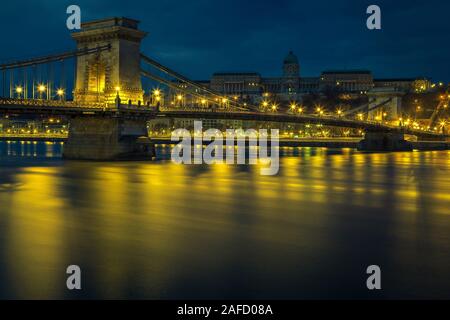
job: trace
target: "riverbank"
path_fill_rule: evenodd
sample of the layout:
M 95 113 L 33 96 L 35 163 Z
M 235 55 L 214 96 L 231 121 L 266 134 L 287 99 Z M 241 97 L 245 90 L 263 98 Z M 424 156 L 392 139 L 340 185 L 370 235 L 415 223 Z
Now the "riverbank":
M 363 138 L 328 138 L 320 139 L 314 138 L 316 139 L 280 139 L 279 144 L 280 147 L 313 147 L 334 148 L 338 149 L 343 148 L 347 148 L 356 149 L 358 144 Z M 431 151 L 432 150 L 450 150 L 450 142 L 440 141 L 420 141 L 416 142 L 411 142 L 415 150 Z M 171 138 L 159 138 L 151 140 L 156 144 L 161 145 L 167 144 L 170 145 L 176 144 L 179 142 L 174 142 L 169 139 Z M 205 145 L 209 144 L 211 142 L 203 141 Z
M 13 142 L 22 141 L 28 141 L 35 142 L 33 141 L 40 142 L 63 142 L 67 140 L 67 137 L 61 136 L 56 137 L 40 136 L 22 136 L 24 137 L 16 136 L 0 136 L 0 141 L 15 141 Z
M 279 139 L 279 147 L 313 147 L 334 148 L 338 149 L 343 148 L 347 148 L 356 149 L 358 144 L 361 140 L 361 138 L 326 138 L 322 139 L 318 138 L 310 139 L 305 138 L 301 139 Z M 450 141 L 418 141 L 416 142 L 411 142 L 415 150 L 427 151 L 438 150 L 450 150 Z M 0 137 L 0 141 L 16 141 L 57 142 L 63 142 L 67 140 L 67 138 L 61 137 Z M 151 140 L 157 145 L 174 145 L 178 143 L 170 140 L 170 138 L 156 138 Z M 204 146 L 211 142 L 203 141 Z

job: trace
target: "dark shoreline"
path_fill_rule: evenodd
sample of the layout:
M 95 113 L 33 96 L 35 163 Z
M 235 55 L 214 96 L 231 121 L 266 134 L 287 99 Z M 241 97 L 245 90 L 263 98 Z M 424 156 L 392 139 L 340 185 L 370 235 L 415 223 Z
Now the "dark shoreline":
M 300 139 L 296 140 L 286 139 L 280 139 L 279 144 L 280 147 L 307 147 L 330 148 L 345 148 L 356 149 L 360 140 L 363 140 L 359 138 L 351 138 L 347 139 Z M 420 141 L 416 142 L 411 142 L 415 150 L 427 151 L 428 150 L 450 150 L 450 142 L 438 141 Z M 153 142 L 158 145 L 164 144 L 169 145 L 174 145 L 179 143 L 177 142 L 172 142 L 169 138 L 163 139 L 152 139 Z M 202 141 L 204 145 L 208 145 L 209 142 Z
M 358 138 L 351 138 L 347 139 L 295 139 L 279 139 L 279 147 L 308 147 L 331 148 L 347 148 L 356 149 L 360 139 Z M 450 141 L 419 141 L 417 142 L 412 142 L 414 149 L 423 151 L 430 150 L 450 150 Z M 37 137 L 33 138 L 11 137 L 0 137 L 0 141 L 12 141 L 16 142 L 19 141 L 42 142 L 62 142 L 66 141 L 66 138 L 47 138 Z M 179 143 L 171 141 L 170 138 L 157 138 L 151 140 L 157 145 L 175 145 Z M 211 142 L 203 141 L 203 145 L 207 145 Z

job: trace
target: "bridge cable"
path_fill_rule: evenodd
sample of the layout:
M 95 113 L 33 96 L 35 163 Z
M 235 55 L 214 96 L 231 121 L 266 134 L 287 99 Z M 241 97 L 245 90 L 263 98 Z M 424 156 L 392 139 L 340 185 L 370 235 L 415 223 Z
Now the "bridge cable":
M 79 50 L 41 57 L 20 61 L 4 64 L 0 64 L 0 69 L 4 70 L 9 69 L 15 69 L 30 66 L 49 63 L 63 59 L 63 60 L 68 59 L 75 57 L 92 54 L 101 51 L 111 50 L 111 45 L 107 45 L 101 46 L 94 48 L 83 49 Z
M 216 105 L 217 101 L 214 100 L 210 98 L 205 97 L 205 96 L 195 92 L 185 89 L 180 88 L 174 83 L 170 81 L 156 75 L 150 73 L 144 70 L 141 70 L 141 75 L 145 77 L 166 85 L 171 88 L 182 92 L 186 94 L 189 94 L 206 100 Z M 245 108 L 235 107 L 244 111 L 249 111 Z
M 146 63 L 169 75 L 174 77 L 177 79 L 189 84 L 190 85 L 200 90 L 222 99 L 223 99 L 224 95 L 217 92 L 206 87 L 202 86 L 177 72 L 170 69 L 150 58 L 141 53 L 141 59 Z M 242 107 L 236 106 L 234 107 L 241 108 L 242 110 Z M 243 109 L 247 109 L 248 108 L 243 108 Z M 233 104 L 235 103 L 231 103 L 229 104 Z

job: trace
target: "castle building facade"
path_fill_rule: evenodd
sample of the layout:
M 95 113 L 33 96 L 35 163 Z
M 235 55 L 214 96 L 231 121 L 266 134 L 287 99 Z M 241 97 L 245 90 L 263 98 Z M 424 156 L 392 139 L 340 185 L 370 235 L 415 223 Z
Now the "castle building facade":
M 226 72 L 214 73 L 210 80 L 197 82 L 203 86 L 211 89 L 229 98 L 254 104 L 258 104 L 265 100 L 277 103 L 301 102 L 303 97 L 310 94 L 323 95 L 330 91 L 349 94 L 355 97 L 365 95 L 374 88 L 393 88 L 406 92 L 424 92 L 431 89 L 431 81 L 425 78 L 407 79 L 374 79 L 372 72 L 368 70 L 331 70 L 325 71 L 318 77 L 302 77 L 299 60 L 291 50 L 283 60 L 280 77 L 263 77 L 259 72 Z M 170 95 L 175 95 L 176 91 L 172 91 Z

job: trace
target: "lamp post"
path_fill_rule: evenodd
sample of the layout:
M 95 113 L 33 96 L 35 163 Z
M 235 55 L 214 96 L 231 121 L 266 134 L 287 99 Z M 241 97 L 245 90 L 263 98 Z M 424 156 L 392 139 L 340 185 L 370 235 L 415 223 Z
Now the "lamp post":
M 21 95 L 23 91 L 23 88 L 21 86 L 17 86 L 15 89 L 15 90 L 17 94 L 19 99 L 21 98 Z
M 297 111 L 297 107 L 296 103 L 291 103 L 290 107 L 290 111 L 291 109 L 292 113 L 295 113 L 296 109 Z
M 60 101 L 62 101 L 64 97 L 65 92 L 64 91 L 62 88 L 60 88 L 57 90 L 57 94 L 58 96 Z
M 42 84 L 41 83 L 38 87 L 39 97 L 39 99 L 43 99 L 43 94 L 46 90 L 46 86 Z

